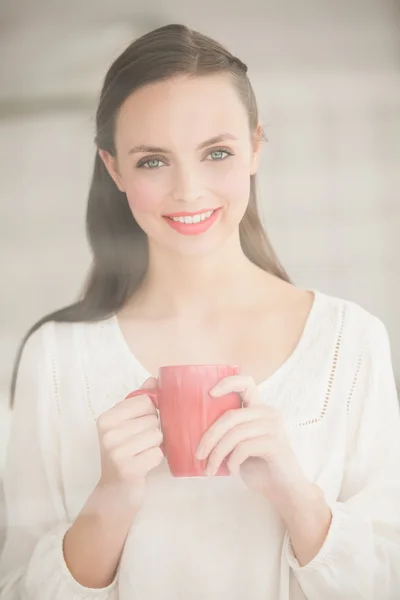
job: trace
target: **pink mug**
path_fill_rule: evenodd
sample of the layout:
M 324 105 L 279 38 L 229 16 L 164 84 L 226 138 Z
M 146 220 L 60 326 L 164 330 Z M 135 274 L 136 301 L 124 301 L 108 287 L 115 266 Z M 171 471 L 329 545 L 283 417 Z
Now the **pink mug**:
M 162 449 L 166 457 L 172 474 L 176 477 L 194 477 L 203 476 L 207 461 L 197 459 L 195 455 L 198 446 L 206 430 L 227 410 L 241 408 L 242 404 L 239 394 L 232 393 L 214 399 L 208 392 L 221 380 L 226 377 L 238 374 L 238 368 L 226 365 L 180 365 L 178 366 L 164 366 L 159 369 L 158 388 L 154 390 L 139 389 L 130 393 L 127 397 L 147 394 L 152 400 L 159 412 L 163 439 Z M 225 476 L 230 474 L 225 460 L 215 475 Z

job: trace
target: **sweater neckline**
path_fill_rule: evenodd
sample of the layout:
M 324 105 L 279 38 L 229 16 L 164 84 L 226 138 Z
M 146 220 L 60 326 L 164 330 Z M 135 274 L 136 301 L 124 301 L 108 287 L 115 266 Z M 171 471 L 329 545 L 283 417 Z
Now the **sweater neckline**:
M 263 390 L 289 371 L 298 358 L 308 346 L 313 336 L 314 327 L 318 311 L 323 295 L 321 292 L 315 289 L 310 289 L 306 290 L 313 293 L 314 297 L 313 302 L 307 317 L 300 339 L 290 355 L 274 372 L 261 381 L 255 384 L 260 392 Z M 149 372 L 146 368 L 137 358 L 133 350 L 128 343 L 121 329 L 116 312 L 109 317 L 108 321 L 115 340 L 116 345 L 121 355 L 131 369 L 135 370 L 143 381 L 156 375 Z

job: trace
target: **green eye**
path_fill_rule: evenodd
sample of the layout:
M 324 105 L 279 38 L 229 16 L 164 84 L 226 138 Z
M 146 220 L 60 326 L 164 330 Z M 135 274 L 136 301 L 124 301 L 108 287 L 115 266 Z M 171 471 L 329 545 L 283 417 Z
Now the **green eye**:
M 223 158 L 222 156 L 223 154 L 227 154 L 222 151 L 215 151 L 213 152 L 209 155 L 214 157 L 212 158 L 219 159 Z
M 232 152 L 225 148 L 216 148 L 216 149 L 210 152 L 209 156 L 213 157 L 214 156 L 215 157 L 210 160 L 215 161 L 219 161 L 224 160 L 228 156 L 232 156 Z
M 148 169 L 154 169 L 158 168 L 158 163 L 162 163 L 161 159 L 153 158 L 152 159 L 144 161 L 145 162 L 139 162 L 137 166 L 138 166 L 138 168 L 144 167 Z

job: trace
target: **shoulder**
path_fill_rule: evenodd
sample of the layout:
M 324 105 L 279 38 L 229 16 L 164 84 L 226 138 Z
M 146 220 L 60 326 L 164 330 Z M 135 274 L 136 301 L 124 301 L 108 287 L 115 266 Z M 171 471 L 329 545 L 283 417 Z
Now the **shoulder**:
M 358 373 L 361 369 L 365 372 L 380 369 L 381 365 L 386 369 L 392 369 L 392 354 L 389 334 L 386 326 L 380 318 L 358 303 L 347 299 L 316 292 L 316 300 L 319 312 L 319 319 L 315 319 L 319 325 L 319 332 L 314 333 L 320 340 L 320 346 L 334 348 L 333 364 L 340 370 L 340 365 L 345 365 L 351 374 Z
M 24 352 L 33 350 L 31 349 L 53 350 L 58 346 L 67 344 L 75 335 L 90 331 L 98 327 L 98 323 L 74 322 L 61 322 L 50 320 L 38 326 L 34 326 L 33 331 L 27 335 L 24 345 Z
M 66 322 L 48 321 L 33 330 L 27 337 L 21 348 L 15 371 L 15 381 L 16 397 L 21 395 L 21 389 L 25 389 L 29 386 L 36 387 L 39 395 L 52 397 L 59 411 L 62 397 L 72 398 L 87 387 L 92 371 L 101 383 L 111 364 L 112 350 L 113 320 L 109 318 L 94 322 Z
M 78 357 L 80 353 L 79 349 L 86 346 L 99 349 L 101 345 L 107 346 L 107 335 L 110 335 L 111 327 L 111 320 L 108 318 L 103 320 L 94 322 L 69 322 L 47 321 L 36 328 L 28 335 L 23 344 L 21 352 L 21 362 L 34 364 L 40 362 L 47 365 L 51 364 L 55 365 L 61 362 L 69 362 Z
M 388 336 L 386 327 L 380 318 L 355 301 L 332 295 L 325 294 L 315 290 L 315 301 L 319 306 L 320 312 L 320 316 L 335 327 L 343 338 L 356 341 L 363 344 L 369 341 L 380 340 Z
M 388 390 L 387 394 L 395 408 L 398 402 L 392 400 L 396 395 L 389 337 L 387 329 L 382 320 L 359 303 L 350 300 L 316 291 L 315 297 L 317 316 L 315 321 L 317 325 L 313 332 L 315 344 L 311 347 L 314 368 L 318 368 L 323 374 L 328 366 L 330 372 L 327 397 L 332 396 L 334 390 L 338 390 L 339 406 L 342 406 L 342 399 L 346 400 L 346 411 L 359 418 L 365 406 L 366 398 L 378 398 Z

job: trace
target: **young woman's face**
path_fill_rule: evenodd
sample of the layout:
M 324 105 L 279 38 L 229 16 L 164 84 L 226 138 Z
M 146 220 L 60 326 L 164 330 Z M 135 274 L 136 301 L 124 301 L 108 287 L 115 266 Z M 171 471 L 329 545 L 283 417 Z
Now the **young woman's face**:
M 192 78 L 182 76 L 166 81 L 147 85 L 134 92 L 124 103 L 117 117 L 115 137 L 116 159 L 101 150 L 100 154 L 119 189 L 126 194 L 133 216 L 152 242 L 185 254 L 206 254 L 237 232 L 248 203 L 250 190 L 250 175 L 256 172 L 260 149 L 260 143 L 251 139 L 247 113 L 227 75 L 212 75 Z

